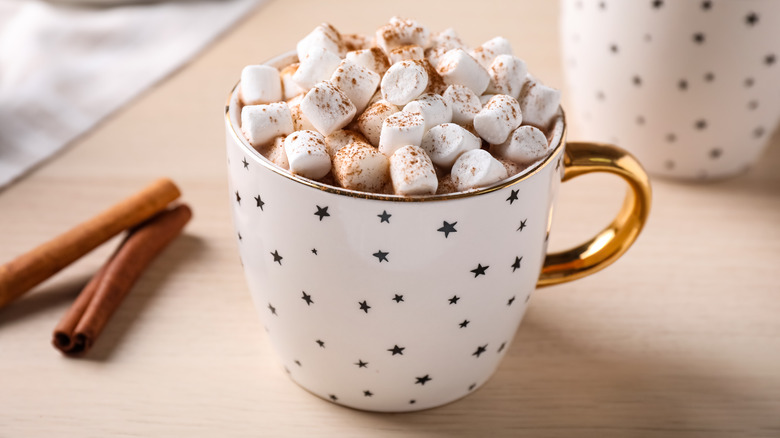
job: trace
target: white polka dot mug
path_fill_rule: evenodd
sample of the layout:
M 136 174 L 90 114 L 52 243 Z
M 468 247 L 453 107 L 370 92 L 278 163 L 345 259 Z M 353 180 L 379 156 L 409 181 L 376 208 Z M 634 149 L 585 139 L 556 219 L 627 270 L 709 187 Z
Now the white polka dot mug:
M 568 93 L 572 106 L 568 114 L 572 122 L 586 138 L 617 144 L 630 150 L 653 175 L 690 180 L 706 180 L 738 175 L 759 159 L 780 118 L 780 0 L 727 1 L 723 0 L 640 0 L 634 1 L 600 0 L 562 0 L 561 37 Z
M 620 257 L 636 239 L 647 217 L 652 197 L 646 173 L 631 155 L 613 146 L 584 143 L 565 143 L 565 122 L 562 110 L 554 126 L 552 154 L 520 174 L 487 188 L 463 193 L 417 197 L 369 194 L 329 186 L 295 175 L 270 163 L 247 143 L 240 132 L 240 106 L 235 88 L 226 106 L 227 151 L 230 197 L 240 256 L 249 288 L 268 335 L 287 372 L 295 382 L 317 396 L 337 404 L 370 411 L 399 412 L 431 408 L 459 399 L 487 381 L 507 351 L 534 288 L 568 281 L 594 273 Z M 560 182 L 590 172 L 606 172 L 620 175 L 630 186 L 623 208 L 612 224 L 587 243 L 564 253 L 546 254 L 554 202 Z M 268 61 L 279 69 L 295 60 L 294 53 Z

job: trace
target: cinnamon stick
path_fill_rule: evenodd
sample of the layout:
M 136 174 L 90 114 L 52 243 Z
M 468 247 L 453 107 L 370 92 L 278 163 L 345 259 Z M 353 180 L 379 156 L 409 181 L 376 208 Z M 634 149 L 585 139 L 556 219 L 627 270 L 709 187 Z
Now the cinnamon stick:
M 116 310 L 150 263 L 162 252 L 164 248 L 178 236 L 193 214 L 187 205 L 180 205 L 172 209 L 161 213 L 131 231 L 128 236 L 114 254 L 104 265 L 87 285 L 55 329 L 52 341 L 55 347 L 66 354 L 79 354 L 87 352 L 92 346 Z
M 141 191 L 115 205 L 48 242 L 41 245 L 0 267 L 0 309 L 73 262 L 119 233 L 148 219 L 163 210 L 174 200 L 180 196 L 180 191 L 170 179 L 159 179 Z

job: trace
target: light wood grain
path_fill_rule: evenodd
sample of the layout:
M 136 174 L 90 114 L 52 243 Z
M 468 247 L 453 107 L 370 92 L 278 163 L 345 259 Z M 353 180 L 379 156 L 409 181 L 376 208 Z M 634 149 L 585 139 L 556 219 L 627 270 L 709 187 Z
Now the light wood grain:
M 171 436 L 443 437 L 462 436 L 728 437 L 780 436 L 780 175 L 780 137 L 775 133 L 770 150 L 752 172 L 726 182 L 693 185 L 654 180 L 654 207 L 647 228 L 634 247 L 613 266 L 587 279 L 537 292 L 503 364 L 491 380 L 471 396 L 441 408 L 413 414 L 379 415 L 341 408 L 311 396 L 289 380 L 277 362 L 254 311 L 240 267 L 228 210 L 222 115 L 223 104 L 243 65 L 260 61 L 293 47 L 298 38 L 320 21 L 330 21 L 343 30 L 368 32 L 395 13 L 416 17 L 435 29 L 453 26 L 473 45 L 498 34 L 508 37 L 535 74 L 554 86 L 563 86 L 558 51 L 556 2 L 526 0 L 497 2 L 400 0 L 367 4 L 356 0 L 335 2 L 275 1 L 259 9 L 185 68 L 138 99 L 29 176 L 0 193 L 0 261 L 6 261 L 92 215 L 160 175 L 178 182 L 195 215 L 184 236 L 163 254 L 137 284 L 87 359 L 64 359 L 49 343 L 52 329 L 81 286 L 109 254 L 114 244 L 103 246 L 0 313 L 0 437 Z M 563 185 L 552 238 L 554 249 L 576 244 L 608 222 L 622 200 L 622 183 L 609 177 L 588 177 Z M 579 138 L 574 126 L 569 138 Z

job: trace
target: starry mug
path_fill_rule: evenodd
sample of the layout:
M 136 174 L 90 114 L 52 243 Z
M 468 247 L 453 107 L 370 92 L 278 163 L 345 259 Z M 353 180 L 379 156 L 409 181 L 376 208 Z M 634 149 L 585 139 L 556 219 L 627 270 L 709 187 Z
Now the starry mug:
M 572 123 L 587 138 L 626 146 L 652 174 L 687 180 L 704 180 L 727 177 L 741 173 L 758 160 L 780 118 L 780 0 L 722 1 L 703 0 L 691 1 L 648 0 L 643 1 L 561 0 L 561 38 L 570 107 L 568 113 Z
M 461 193 L 415 197 L 362 193 L 329 186 L 288 173 L 257 153 L 240 134 L 240 107 L 236 85 L 226 106 L 227 156 L 231 204 L 240 256 L 251 295 L 270 339 L 287 372 L 296 383 L 321 398 L 345 406 L 371 411 L 400 412 L 431 408 L 459 399 L 487 381 L 507 351 L 534 288 L 570 281 L 596 272 L 620 257 L 636 239 L 648 215 L 651 199 L 649 182 L 641 166 L 631 155 L 616 147 L 602 144 L 565 142 L 565 117 L 560 110 L 551 133 L 553 153 L 522 173 L 487 188 Z M 612 224 L 589 241 L 566 252 L 546 254 L 554 203 L 560 182 L 591 172 L 610 172 L 623 178 L 630 186 L 622 208 Z M 280 68 L 296 60 L 292 53 L 267 62 Z

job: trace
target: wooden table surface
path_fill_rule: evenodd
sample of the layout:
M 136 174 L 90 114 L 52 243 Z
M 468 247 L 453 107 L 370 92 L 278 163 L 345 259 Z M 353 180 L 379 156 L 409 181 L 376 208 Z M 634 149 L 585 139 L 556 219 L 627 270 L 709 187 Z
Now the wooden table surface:
M 87 358 L 63 358 L 50 344 L 51 331 L 80 288 L 115 246 L 105 245 L 0 312 L 0 437 L 133 436 L 398 436 L 421 437 L 482 436 L 715 437 L 780 436 L 780 171 L 780 136 L 776 131 L 770 149 L 752 172 L 730 180 L 697 186 L 654 179 L 654 205 L 648 225 L 634 247 L 613 266 L 589 278 L 538 292 L 504 361 L 490 382 L 469 397 L 437 409 L 411 414 L 375 414 L 346 409 L 315 398 L 289 380 L 277 361 L 254 310 L 240 267 L 228 207 L 222 114 L 224 102 L 242 67 L 289 49 L 318 22 L 329 21 L 342 30 L 369 32 L 395 14 L 415 17 L 437 30 L 453 25 L 473 45 L 499 34 L 507 37 L 535 74 L 554 86 L 563 86 L 558 47 L 556 1 L 529 1 L 424 3 L 418 0 L 368 3 L 356 1 L 273 1 L 258 9 L 186 67 L 146 93 L 44 165 L 0 193 L 0 261 L 5 261 L 74 225 L 159 176 L 169 176 L 179 184 L 196 215 L 184 235 L 158 259 L 138 283 Z M 559 249 L 579 242 L 605 225 L 618 209 L 625 188 L 614 178 L 594 176 L 564 184 L 553 230 L 552 246 Z M 576 125 L 568 138 L 578 139 Z

